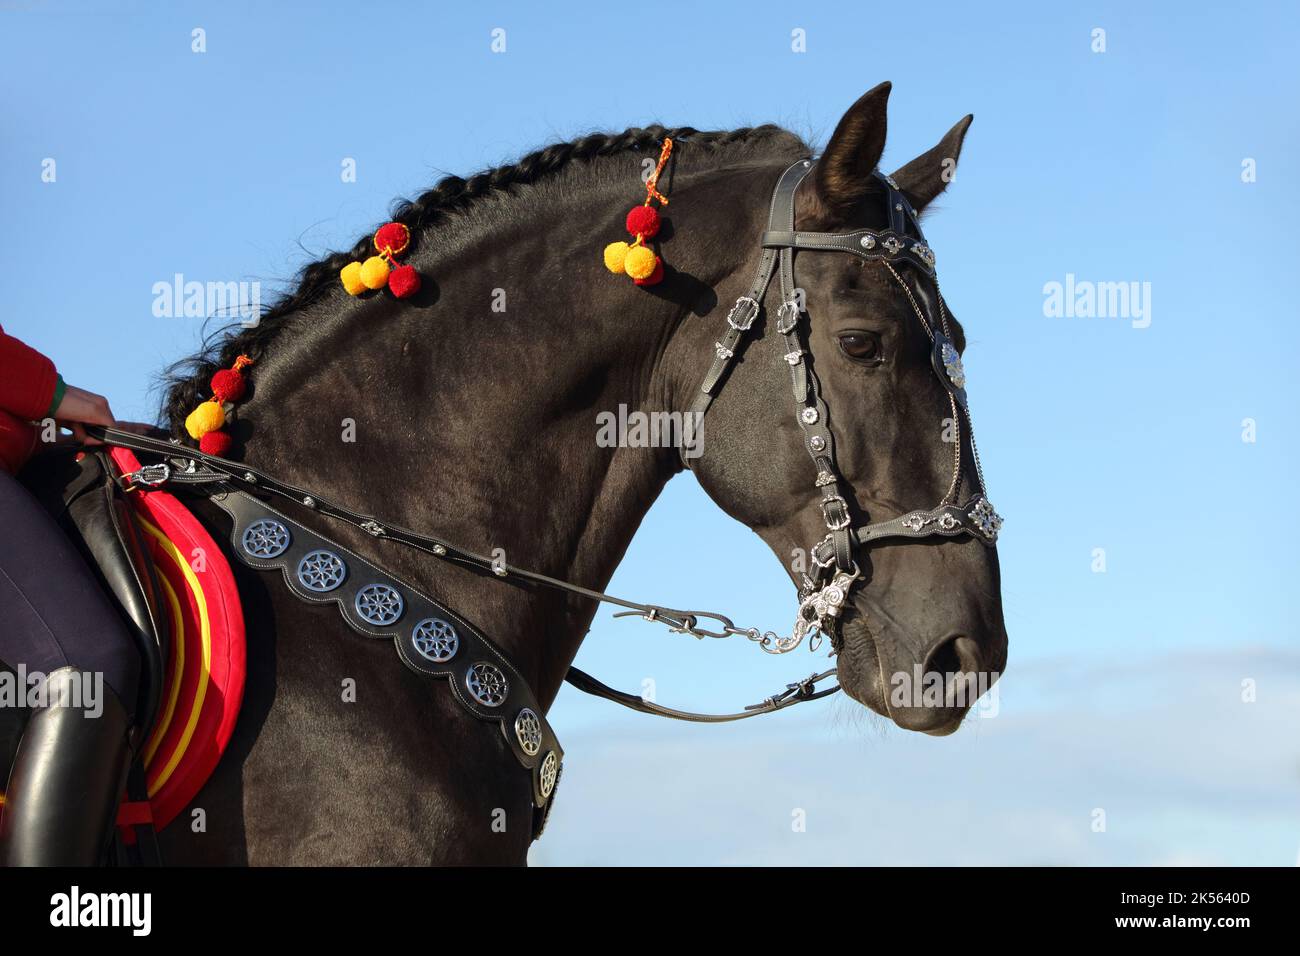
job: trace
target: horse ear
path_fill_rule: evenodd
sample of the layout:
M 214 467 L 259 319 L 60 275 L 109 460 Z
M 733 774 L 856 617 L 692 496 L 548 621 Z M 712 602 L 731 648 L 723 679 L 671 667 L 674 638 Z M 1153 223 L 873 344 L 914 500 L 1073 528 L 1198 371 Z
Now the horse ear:
M 838 124 L 827 147 L 817 162 L 814 172 L 814 183 L 817 196 L 824 208 L 832 213 L 844 213 L 861 201 L 872 186 L 871 174 L 881 157 L 885 143 L 887 102 L 892 84 L 886 81 L 867 92 L 849 108 Z
M 968 114 L 949 130 L 939 144 L 908 163 L 892 174 L 894 180 L 918 213 L 944 190 L 955 174 L 956 166 L 965 135 L 974 117 Z

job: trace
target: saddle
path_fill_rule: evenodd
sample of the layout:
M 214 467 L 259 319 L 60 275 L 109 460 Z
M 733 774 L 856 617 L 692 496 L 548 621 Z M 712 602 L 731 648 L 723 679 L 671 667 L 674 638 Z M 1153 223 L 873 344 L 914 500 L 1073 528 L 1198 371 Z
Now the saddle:
M 192 801 L 215 767 L 232 735 L 242 699 L 245 671 L 244 623 L 237 587 L 224 553 L 194 516 L 172 494 L 145 486 L 123 487 L 123 475 L 138 472 L 140 464 L 128 449 L 59 450 L 35 456 L 19 476 L 76 546 L 116 610 L 139 655 L 141 667 L 136 713 L 136 753 L 119 813 L 115 852 L 118 863 L 159 862 L 154 836 Z M 7 767 L 8 748 L 0 756 Z

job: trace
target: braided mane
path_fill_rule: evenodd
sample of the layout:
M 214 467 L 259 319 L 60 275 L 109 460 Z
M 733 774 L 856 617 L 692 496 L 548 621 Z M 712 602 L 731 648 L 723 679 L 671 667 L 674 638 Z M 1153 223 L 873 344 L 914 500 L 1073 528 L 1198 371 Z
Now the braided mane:
M 470 177 L 447 176 L 415 200 L 400 200 L 389 220 L 404 223 L 415 234 L 438 225 L 452 213 L 464 209 L 484 195 L 531 183 L 574 162 L 586 162 L 629 151 L 655 151 L 665 136 L 691 152 L 716 153 L 725 150 L 736 151 L 738 159 L 765 150 L 807 154 L 810 150 L 797 135 L 771 124 L 728 131 L 699 131 L 688 126 L 670 129 L 657 125 L 629 129 L 619 134 L 592 134 L 567 143 L 554 144 L 529 154 L 513 164 L 493 168 Z M 295 288 L 276 299 L 254 327 L 223 326 L 206 336 L 201 351 L 166 368 L 159 383 L 165 394 L 159 418 L 175 435 L 182 436 L 185 416 L 208 395 L 210 377 L 219 369 L 229 367 L 241 353 L 258 359 L 276 337 L 289 315 L 319 300 L 327 291 L 338 288 L 338 273 L 345 264 L 370 254 L 370 232 L 345 251 L 335 252 L 302 268 Z

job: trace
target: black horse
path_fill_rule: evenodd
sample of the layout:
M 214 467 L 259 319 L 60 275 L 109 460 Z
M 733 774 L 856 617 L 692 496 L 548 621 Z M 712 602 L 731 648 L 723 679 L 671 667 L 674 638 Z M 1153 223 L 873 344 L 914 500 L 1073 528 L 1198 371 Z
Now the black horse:
M 466 180 L 451 176 L 394 214 L 413 234 L 410 257 L 425 281 L 414 298 L 350 297 L 338 282 L 341 266 L 370 254 L 368 240 L 305 268 L 298 287 L 251 328 L 217 338 L 206 351 L 173 371 L 164 416 L 178 437 L 186 414 L 205 398 L 209 377 L 243 353 L 255 357 L 249 397 L 238 407 L 236 455 L 263 471 L 391 520 L 592 588 L 604 588 L 651 503 L 683 463 L 674 447 L 611 447 L 596 441 L 597 415 L 620 407 L 651 413 L 689 408 L 724 326 L 723 315 L 751 278 L 776 178 L 811 149 L 786 130 L 767 126 L 724 132 L 647 128 L 555 145 Z M 402 667 L 389 646 L 354 635 L 331 606 L 311 606 L 290 595 L 279 576 L 233 563 L 245 602 L 249 660 L 245 704 L 231 748 L 193 805 L 206 811 L 206 832 L 193 833 L 186 813 L 161 835 L 168 863 L 326 864 L 523 863 L 531 838 L 531 789 L 502 738 L 456 704 L 445 688 Z M 836 436 L 839 463 L 859 513 L 893 517 L 941 499 L 952 478 L 951 447 L 938 439 L 950 406 L 909 301 L 883 267 L 848 256 L 798 256 L 795 276 L 813 320 L 807 339 Z M 999 673 L 1007 656 L 996 552 L 966 537 L 934 543 L 888 542 L 872 548 L 836 639 L 840 681 L 851 696 L 905 728 L 943 735 L 958 727 L 970 702 L 933 706 L 889 700 L 890 675 L 914 671 Z M 826 534 L 822 515 L 808 492 L 810 474 L 769 309 L 710 410 L 699 458 L 687 459 L 705 490 L 726 512 L 754 530 L 782 560 Z M 292 513 L 470 618 L 509 655 L 544 707 L 550 706 L 596 610 L 590 600 L 441 563 L 301 510 Z M 876 166 L 885 143 L 887 83 L 867 93 L 848 111 L 796 196 L 796 227 L 829 231 L 887 226 Z M 600 248 L 624 234 L 623 219 L 665 135 L 677 146 L 660 186 L 672 199 L 658 243 L 669 268 L 663 283 L 643 289 L 604 270 Z M 898 187 L 918 212 L 943 190 L 969 124 L 967 116 L 934 147 L 892 174 Z M 228 541 L 229 518 L 206 501 L 196 509 L 217 540 Z

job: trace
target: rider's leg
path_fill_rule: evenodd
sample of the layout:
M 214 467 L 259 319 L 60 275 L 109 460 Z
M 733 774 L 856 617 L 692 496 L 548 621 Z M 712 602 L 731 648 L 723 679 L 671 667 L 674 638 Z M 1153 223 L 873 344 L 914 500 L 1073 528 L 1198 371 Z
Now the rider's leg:
M 31 673 L 49 674 L 46 699 L 33 709 L 10 774 L 0 825 L 0 863 L 35 865 L 89 865 L 97 862 L 110 836 L 130 754 L 129 737 L 139 678 L 139 658 L 130 637 L 74 546 L 16 479 L 0 471 L 0 633 L 0 658 Z
M 117 695 L 105 685 L 92 708 L 85 705 L 85 689 L 92 675 L 69 666 L 49 674 L 46 682 L 50 703 L 33 711 L 20 742 L 8 783 L 3 816 L 0 820 L 0 866 L 92 866 L 98 864 L 110 838 L 129 762 L 131 723 Z

